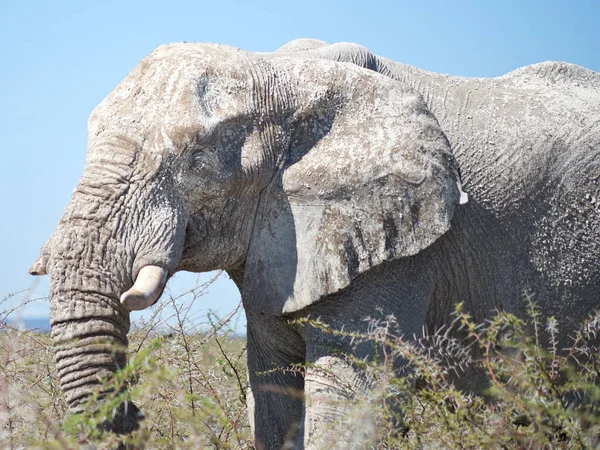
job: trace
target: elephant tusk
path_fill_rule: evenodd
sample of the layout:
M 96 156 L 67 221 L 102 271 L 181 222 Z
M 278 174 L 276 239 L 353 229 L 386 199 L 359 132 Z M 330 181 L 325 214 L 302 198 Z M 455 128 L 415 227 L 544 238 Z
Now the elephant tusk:
M 469 197 L 467 193 L 462 190 L 462 186 L 460 182 L 461 181 L 457 181 L 457 187 L 460 195 L 459 204 L 464 204 L 468 203 L 469 199 Z
M 121 304 L 127 309 L 131 311 L 138 310 L 142 310 L 154 304 L 159 298 L 165 286 L 167 277 L 167 270 L 157 266 L 150 265 L 142 268 L 139 272 L 133 287 L 121 295 L 120 300 Z
M 29 270 L 29 274 L 34 276 L 45 275 L 47 274 L 45 263 L 43 260 L 42 256 L 39 256 L 33 264 Z

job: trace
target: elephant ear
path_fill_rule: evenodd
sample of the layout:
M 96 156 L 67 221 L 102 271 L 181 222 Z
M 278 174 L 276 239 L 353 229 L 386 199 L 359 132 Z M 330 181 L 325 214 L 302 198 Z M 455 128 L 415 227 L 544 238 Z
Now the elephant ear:
M 419 95 L 404 84 L 378 74 L 349 64 L 326 61 L 281 60 L 296 83 L 296 98 L 299 104 L 293 117 L 289 151 L 280 172 L 263 194 L 246 262 L 242 299 L 247 310 L 269 314 L 294 312 L 347 287 L 356 277 L 383 262 L 413 255 L 430 245 L 449 229 L 454 209 L 461 199 L 458 171 L 447 138 Z

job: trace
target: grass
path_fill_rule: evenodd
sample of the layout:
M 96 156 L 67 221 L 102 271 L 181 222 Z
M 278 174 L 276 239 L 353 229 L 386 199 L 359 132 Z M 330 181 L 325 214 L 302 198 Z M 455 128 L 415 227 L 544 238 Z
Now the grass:
M 356 441 L 363 440 L 366 448 L 551 449 L 577 449 L 600 448 L 600 353 L 596 339 L 600 329 L 600 315 L 594 315 L 582 325 L 565 351 L 559 350 L 559 322 L 552 317 L 544 323 L 534 303 L 528 300 L 528 317 L 524 320 L 503 312 L 484 324 L 477 324 L 457 305 L 453 326 L 430 336 L 408 340 L 398 333 L 394 318 L 372 324 L 367 335 L 355 335 L 331 329 L 317 320 L 305 323 L 364 345 L 365 341 L 376 347 L 378 357 L 372 363 L 345 356 L 365 373 L 373 389 L 359 393 L 347 406 L 344 429 L 365 431 L 354 434 Z M 2 326 L 0 330 L 0 447 L 5 448 L 78 449 L 83 441 L 96 442 L 99 448 L 113 448 L 124 441 L 132 448 L 170 449 L 175 448 L 253 448 L 246 410 L 247 385 L 245 340 L 232 331 L 231 322 L 241 313 L 238 309 L 222 319 L 209 315 L 205 328 L 195 328 L 187 318 L 192 304 L 210 287 L 208 283 L 169 301 L 175 312 L 165 326 L 164 310 L 158 307 L 150 319 L 137 323 L 130 332 L 129 365 L 107 383 L 128 387 L 127 393 L 106 403 L 104 409 L 69 418 L 53 363 L 53 353 L 49 335 Z M 97 425 L 123 400 L 132 400 L 146 415 L 141 429 L 124 438 L 98 431 Z M 454 377 L 477 373 L 489 386 L 484 396 L 469 395 L 453 386 Z M 391 368 L 403 360 L 406 376 L 397 377 Z M 339 434 L 329 433 L 329 448 L 337 448 Z

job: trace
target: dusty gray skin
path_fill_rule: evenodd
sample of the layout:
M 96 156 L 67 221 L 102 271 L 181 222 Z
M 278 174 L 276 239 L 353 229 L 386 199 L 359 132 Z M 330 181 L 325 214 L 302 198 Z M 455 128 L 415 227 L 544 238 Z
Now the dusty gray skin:
M 320 432 L 345 412 L 333 399 L 353 395 L 339 383 L 328 383 L 315 368 L 330 367 L 355 390 L 366 386 L 359 373 L 336 356 L 336 349 L 350 350 L 347 343 L 308 327 L 287 324 L 288 319 L 310 315 L 350 330 L 366 331 L 365 318 L 394 314 L 407 336 L 446 324 L 455 303 L 462 301 L 477 321 L 499 308 L 520 314 L 524 289 L 534 292 L 544 314 L 560 317 L 565 329 L 597 306 L 600 289 L 600 75 L 583 68 L 563 63 L 542 63 L 493 79 L 467 79 L 430 73 L 381 58 L 354 44 L 327 45 L 312 39 L 292 42 L 273 54 L 253 54 L 225 46 L 185 43 L 162 46 L 146 57 L 90 115 L 87 160 L 82 178 L 62 218 L 31 272 L 51 277 L 51 320 L 61 384 L 74 412 L 98 386 L 97 377 L 109 375 L 125 363 L 122 352 L 113 353 L 102 342 L 126 345 L 130 310 L 146 307 L 158 297 L 167 278 L 180 269 L 196 272 L 225 269 L 239 287 L 248 319 L 248 360 L 253 398 L 250 411 L 258 447 L 280 448 L 286 437 L 305 447 L 321 448 Z M 137 425 L 132 404 L 106 426 L 125 433 Z M 258 375 L 265 370 L 305 361 L 315 366 L 304 377 L 286 372 Z M 304 390 L 312 399 L 305 404 L 288 389 Z

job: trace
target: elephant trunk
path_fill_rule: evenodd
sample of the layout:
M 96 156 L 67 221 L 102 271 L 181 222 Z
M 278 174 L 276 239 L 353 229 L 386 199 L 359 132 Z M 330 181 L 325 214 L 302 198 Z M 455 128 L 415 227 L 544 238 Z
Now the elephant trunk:
M 186 219 L 176 201 L 166 195 L 174 191 L 164 184 L 147 181 L 141 187 L 130 184 L 119 183 L 113 174 L 117 171 L 109 166 L 96 170 L 88 165 L 83 177 L 50 241 L 45 246 L 41 260 L 50 277 L 50 315 L 56 362 L 61 386 L 72 413 L 81 413 L 89 402 L 94 409 L 108 397 L 125 389 L 123 382 L 117 383 L 114 374 L 126 365 L 127 334 L 130 327 L 129 311 L 149 306 L 159 298 L 169 275 L 173 273 L 181 256 L 185 235 Z M 128 433 L 137 427 L 138 409 L 132 404 L 111 404 L 110 411 L 115 411 L 101 427 L 120 433 Z M 97 182 L 99 174 L 104 176 Z
M 130 327 L 129 312 L 119 303 L 119 295 L 122 290 L 120 280 L 109 272 L 98 267 L 90 268 L 66 259 L 53 261 L 50 291 L 50 312 L 56 364 L 61 386 L 66 398 L 71 413 L 81 413 L 87 407 L 97 408 L 100 401 L 123 390 L 123 382 L 119 385 L 114 379 L 114 374 L 126 365 L 127 333 Z M 128 433 L 137 427 L 137 409 L 132 405 L 115 405 L 115 412 L 102 426 L 115 432 Z

